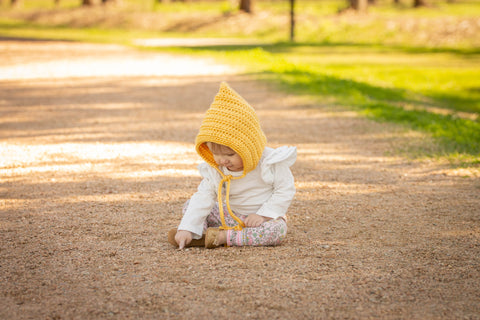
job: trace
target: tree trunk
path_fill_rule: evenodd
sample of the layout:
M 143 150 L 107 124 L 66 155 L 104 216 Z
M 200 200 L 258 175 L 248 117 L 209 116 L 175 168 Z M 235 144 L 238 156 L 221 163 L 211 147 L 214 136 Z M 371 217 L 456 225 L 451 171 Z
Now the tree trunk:
M 93 0 L 82 0 L 82 6 L 92 6 L 93 4 Z
M 427 5 L 425 0 L 414 0 L 414 2 L 413 7 L 418 8 L 418 7 L 422 7 Z
M 293 42 L 295 41 L 295 0 L 290 0 L 290 41 Z
M 253 4 L 252 3 L 253 0 L 240 0 L 240 3 L 239 10 L 243 11 L 247 13 L 252 13 L 253 10 L 252 9 Z
M 364 12 L 367 10 L 368 4 L 368 0 L 350 0 L 350 7 L 359 12 Z

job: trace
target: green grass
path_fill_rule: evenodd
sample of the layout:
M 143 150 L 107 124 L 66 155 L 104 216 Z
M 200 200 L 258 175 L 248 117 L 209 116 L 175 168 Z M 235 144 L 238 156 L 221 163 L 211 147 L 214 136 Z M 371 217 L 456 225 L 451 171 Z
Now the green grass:
M 345 50 L 337 48 L 317 46 L 315 50 L 310 46 L 279 44 L 261 48 L 235 47 L 224 48 L 220 47 L 176 49 L 184 53 L 214 56 L 223 61 L 248 65 L 247 72 L 255 74 L 263 80 L 276 84 L 285 90 L 301 95 L 316 97 L 320 106 L 329 107 L 349 107 L 375 120 L 395 122 L 426 133 L 435 138 L 440 143 L 434 154 L 423 153 L 428 156 L 447 156 L 453 163 L 460 159 L 464 165 L 479 164 L 480 154 L 480 65 L 480 53 L 468 54 L 467 62 L 464 53 L 458 54 L 435 52 L 409 54 L 402 51 L 389 50 L 387 55 L 384 48 L 378 51 L 370 47 L 355 50 L 347 54 L 342 54 Z M 314 53 L 315 58 L 306 58 Z
M 480 161 L 480 28 L 475 22 L 480 13 L 480 2 L 436 3 L 430 8 L 412 9 L 404 4 L 396 7 L 384 2 L 370 9 L 368 15 L 336 14 L 345 4 L 338 1 L 298 1 L 297 44 L 278 41 L 287 38 L 288 30 L 284 23 L 288 13 L 288 3 L 282 1 L 270 2 L 258 1 L 256 9 L 269 18 L 253 17 L 247 25 L 228 28 L 228 21 L 237 17 L 229 2 L 183 4 L 178 2 L 168 6 L 149 2 L 135 3 L 126 1 L 122 10 L 153 12 L 168 20 L 185 14 L 187 24 L 189 11 L 227 24 L 209 24 L 182 34 L 175 29 L 155 30 L 132 26 L 73 28 L 67 25 L 17 20 L 0 15 L 0 35 L 122 43 L 127 44 L 136 38 L 179 36 L 183 37 L 222 36 L 248 37 L 262 41 L 266 45 L 248 46 L 154 49 L 215 57 L 224 62 L 245 66 L 245 72 L 299 95 L 306 95 L 318 101 L 319 108 L 349 108 L 378 121 L 390 121 L 434 137 L 436 148 L 426 147 L 419 155 L 431 157 L 445 157 L 457 165 L 478 166 Z M 66 0 L 64 4 L 67 13 L 72 4 Z M 283 23 L 276 25 L 276 17 Z
M 46 39 L 59 40 L 67 40 L 91 42 L 104 43 L 115 43 L 127 45 L 131 45 L 133 39 L 140 38 L 151 37 L 155 35 L 149 31 L 137 30 L 110 29 L 90 27 L 92 28 L 73 28 L 65 26 L 61 26 L 55 27 L 12 19 L 0 19 L 0 37 L 21 38 Z

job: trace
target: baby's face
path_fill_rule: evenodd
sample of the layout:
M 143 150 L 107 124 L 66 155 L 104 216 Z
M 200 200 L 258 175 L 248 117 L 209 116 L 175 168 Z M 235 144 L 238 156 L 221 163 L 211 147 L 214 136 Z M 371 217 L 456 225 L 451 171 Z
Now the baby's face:
M 212 153 L 215 161 L 219 166 L 223 166 L 232 172 L 236 172 L 243 171 L 243 163 L 242 159 L 236 152 L 229 148 L 223 146 L 219 148 L 218 147 L 212 148 L 209 147 Z

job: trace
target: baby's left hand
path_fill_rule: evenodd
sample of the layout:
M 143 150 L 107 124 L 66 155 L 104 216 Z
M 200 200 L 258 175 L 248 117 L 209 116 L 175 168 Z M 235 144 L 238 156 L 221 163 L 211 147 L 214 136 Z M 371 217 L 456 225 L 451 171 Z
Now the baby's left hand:
M 266 221 L 271 220 L 271 218 L 264 217 L 257 214 L 251 214 L 247 216 L 244 221 L 246 227 L 257 227 L 259 226 Z

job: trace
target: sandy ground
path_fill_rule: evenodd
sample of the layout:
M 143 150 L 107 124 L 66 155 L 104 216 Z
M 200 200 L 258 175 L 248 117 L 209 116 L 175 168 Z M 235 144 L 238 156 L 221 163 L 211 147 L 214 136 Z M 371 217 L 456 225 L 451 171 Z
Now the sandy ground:
M 370 122 L 350 112 L 333 111 L 300 98 L 283 94 L 214 62 L 135 51 L 123 47 L 53 42 L 0 41 L 0 319 L 306 319 L 480 319 L 480 178 L 433 162 L 417 162 L 386 155 L 406 139 L 405 132 L 389 125 Z M 166 242 L 166 232 L 179 222 L 182 205 L 196 189 L 199 179 L 195 168 L 199 160 L 193 149 L 193 141 L 203 115 L 223 79 L 227 81 L 256 108 L 271 146 L 297 145 L 299 158 L 293 168 L 298 192 L 289 212 L 289 232 L 286 242 L 279 247 L 199 249 L 176 250 Z

